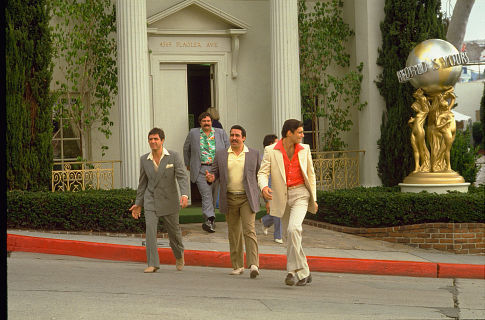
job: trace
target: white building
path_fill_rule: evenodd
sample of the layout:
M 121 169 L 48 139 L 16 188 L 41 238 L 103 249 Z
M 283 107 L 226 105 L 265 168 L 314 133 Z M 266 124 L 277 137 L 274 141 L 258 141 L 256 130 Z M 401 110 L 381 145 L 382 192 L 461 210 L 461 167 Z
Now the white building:
M 137 187 L 140 155 L 149 151 L 146 134 L 153 126 L 161 127 L 166 133 L 166 147 L 182 153 L 182 147 L 191 123 L 197 122 L 197 116 L 211 105 L 218 109 L 223 127 L 227 130 L 234 124 L 240 124 L 247 129 L 247 144 L 262 151 L 262 138 L 269 133 L 280 135 L 282 123 L 289 118 L 301 118 L 299 79 L 297 10 L 297 0 L 116 0 L 117 22 L 119 90 L 116 105 L 112 109 L 110 117 L 114 124 L 113 135 L 107 140 L 93 129 L 93 160 L 122 160 L 121 169 L 115 171 L 115 187 Z M 345 0 L 344 5 L 344 19 L 356 33 L 348 48 L 351 55 L 351 67 L 364 62 L 361 101 L 367 101 L 368 105 L 362 112 L 352 112 L 353 130 L 345 136 L 350 149 L 366 150 L 360 161 L 360 184 L 369 186 L 382 184 L 377 174 L 378 151 L 377 142 L 380 136 L 380 123 L 385 104 L 374 82 L 381 71 L 376 62 L 381 41 L 380 24 L 384 17 L 384 0 Z M 100 150 L 102 144 L 110 147 L 102 159 Z

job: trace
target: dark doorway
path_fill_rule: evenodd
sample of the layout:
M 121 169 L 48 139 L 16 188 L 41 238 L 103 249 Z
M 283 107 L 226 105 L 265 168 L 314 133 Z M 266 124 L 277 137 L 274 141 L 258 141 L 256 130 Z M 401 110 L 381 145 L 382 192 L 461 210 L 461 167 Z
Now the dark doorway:
M 187 71 L 188 108 L 189 118 L 189 129 L 199 127 L 198 119 L 199 115 L 207 110 L 211 105 L 212 97 L 211 74 L 211 64 L 187 64 Z M 191 197 L 192 205 L 201 205 L 201 197 L 196 184 L 191 183 Z

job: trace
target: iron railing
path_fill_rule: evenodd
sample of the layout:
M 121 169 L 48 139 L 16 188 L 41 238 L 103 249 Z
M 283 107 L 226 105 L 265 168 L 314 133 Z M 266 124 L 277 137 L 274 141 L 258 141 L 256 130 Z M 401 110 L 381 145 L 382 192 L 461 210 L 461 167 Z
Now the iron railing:
M 114 189 L 114 167 L 115 163 L 121 163 L 121 160 L 110 160 L 108 161 L 87 161 L 65 162 L 56 162 L 53 164 L 52 177 L 52 191 L 80 191 L 89 190 L 110 189 Z
M 365 154 L 365 150 L 355 150 L 353 151 L 339 151 L 313 152 L 312 155 L 316 178 L 317 189 L 325 191 L 329 191 L 339 189 L 344 189 L 356 187 L 360 185 L 359 176 L 359 157 L 361 153 Z

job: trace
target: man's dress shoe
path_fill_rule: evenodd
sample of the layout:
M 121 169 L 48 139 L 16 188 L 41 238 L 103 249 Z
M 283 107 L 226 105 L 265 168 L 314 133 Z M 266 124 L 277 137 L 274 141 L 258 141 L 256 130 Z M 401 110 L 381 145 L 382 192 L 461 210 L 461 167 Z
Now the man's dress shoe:
M 291 286 L 295 285 L 297 281 L 296 277 L 291 273 L 288 273 L 285 279 L 285 284 Z
M 215 231 L 214 227 L 214 223 L 213 222 L 212 224 L 210 220 L 206 220 L 202 225 L 202 229 L 205 231 L 210 233 L 214 233 Z
M 307 275 L 307 277 L 300 280 L 295 284 L 298 286 L 305 286 L 306 284 L 310 284 L 312 281 L 312 277 L 310 273 L 308 277 Z
M 156 271 L 160 268 L 151 266 L 149 267 L 147 267 L 144 271 L 144 273 L 151 273 L 158 272 Z

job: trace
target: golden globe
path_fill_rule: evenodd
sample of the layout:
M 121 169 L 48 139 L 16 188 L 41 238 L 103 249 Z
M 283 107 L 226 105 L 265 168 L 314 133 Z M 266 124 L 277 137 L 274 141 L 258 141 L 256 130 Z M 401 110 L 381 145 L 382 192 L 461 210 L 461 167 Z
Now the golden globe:
M 397 72 L 398 82 L 404 82 L 409 81 L 416 88 L 421 88 L 426 92 L 430 93 L 442 90 L 445 87 L 453 86 L 459 78 L 461 74 L 461 65 L 470 62 L 466 52 L 460 52 L 449 42 L 439 39 L 429 39 L 418 44 L 409 54 L 406 63 L 406 68 Z

